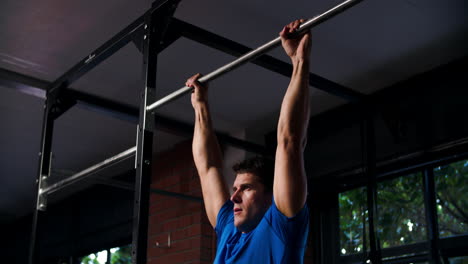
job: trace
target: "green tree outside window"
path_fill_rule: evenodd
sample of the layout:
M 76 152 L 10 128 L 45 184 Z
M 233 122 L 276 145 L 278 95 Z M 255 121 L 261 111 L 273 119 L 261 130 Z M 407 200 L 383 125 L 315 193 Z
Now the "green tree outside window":
M 440 237 L 445 237 L 466 234 L 468 231 L 468 175 L 468 160 L 464 160 L 444 166 L 438 167 L 434 169 L 434 174 L 436 193 L 436 198 L 438 221 Z
M 377 232 L 382 248 L 404 245 L 427 240 L 424 200 L 422 182 L 422 173 L 416 173 L 399 177 L 395 179 L 385 181 L 377 183 Z
M 369 250 L 368 228 L 367 221 L 368 223 L 367 199 L 366 192 L 367 188 L 364 187 L 360 188 L 341 193 L 340 192 L 339 199 L 340 243 L 340 249 L 341 255 L 345 255 L 365 252 Z

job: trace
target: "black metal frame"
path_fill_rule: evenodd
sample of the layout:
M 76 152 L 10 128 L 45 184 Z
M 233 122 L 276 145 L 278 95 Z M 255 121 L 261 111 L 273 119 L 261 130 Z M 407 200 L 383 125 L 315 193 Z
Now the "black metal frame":
M 156 57 L 152 55 L 162 50 L 161 44 L 168 23 L 179 1 L 162 0 L 155 2 L 150 10 L 96 50 L 51 84 L 47 89 L 43 122 L 41 146 L 38 177 L 36 181 L 37 185 L 36 204 L 33 217 L 31 241 L 30 245 L 29 264 L 37 262 L 39 256 L 37 243 L 38 237 L 38 225 L 46 205 L 46 197 L 41 194 L 42 190 L 47 187 L 47 179 L 50 173 L 52 137 L 55 119 L 65 112 L 76 103 L 75 96 L 81 99 L 90 97 L 76 91 L 66 90 L 66 87 L 113 54 L 132 40 L 143 26 L 146 31 L 144 37 L 145 63 L 145 86 L 142 91 L 143 95 L 139 125 L 138 137 L 137 154 L 137 174 L 135 196 L 134 225 L 132 259 L 134 263 L 146 263 L 146 254 L 149 190 L 149 183 L 151 175 L 150 163 L 152 152 L 152 144 L 153 122 L 146 122 L 146 106 L 155 99 Z M 109 103 L 105 106 L 112 106 L 122 110 L 122 108 L 115 104 Z M 124 112 L 130 110 L 124 108 Z
M 40 157 L 37 181 L 36 207 L 34 211 L 30 249 L 29 264 L 35 263 L 39 256 L 37 242 L 39 237 L 38 226 L 41 220 L 41 216 L 46 207 L 46 194 L 41 193 L 47 186 L 47 179 L 50 174 L 51 151 L 54 120 L 58 118 L 72 106 L 79 104 L 98 112 L 102 112 L 127 121 L 136 122 L 138 116 L 138 120 L 136 155 L 136 180 L 135 187 L 132 263 L 146 263 L 147 233 L 152 154 L 152 140 L 154 127 L 178 131 L 187 134 L 193 130 L 193 126 L 162 117 L 154 115 L 146 110 L 148 105 L 155 101 L 157 54 L 182 36 L 235 56 L 248 52 L 250 48 L 174 18 L 172 16 L 180 0 L 156 0 L 148 11 L 97 49 L 82 60 L 52 83 L 47 82 L 2 69 L 0 69 L 0 75 L 9 77 L 6 82 L 7 86 L 14 86 L 19 83 L 27 84 L 26 92 L 42 97 L 41 89 L 46 86 L 43 124 Z M 72 83 L 129 43 L 133 41 L 144 55 L 144 73 L 145 85 L 142 89 L 139 115 L 135 108 L 77 91 L 68 88 Z M 356 102 L 362 99 L 364 95 L 310 72 L 310 85 L 351 102 Z M 262 67 L 289 77 L 293 66 L 263 54 L 252 62 Z M 246 150 L 268 155 L 273 155 L 271 151 L 261 146 L 231 137 L 221 133 L 217 133 L 220 141 Z M 155 118 L 155 122 L 151 122 L 148 118 Z M 5 78 L 1 82 L 5 84 Z
M 163 42 L 169 21 L 175 11 L 179 0 L 158 0 L 153 3 L 153 7 L 157 7 L 153 12 L 148 14 L 145 18 L 145 32 L 143 37 L 144 41 L 143 47 L 144 73 L 145 85 L 142 90 L 140 107 L 139 122 L 137 133 L 136 168 L 136 174 L 133 227 L 132 244 L 132 263 L 147 263 L 147 248 L 149 208 L 153 141 L 154 122 L 149 121 L 148 113 L 146 110 L 149 105 L 156 100 L 156 82 L 157 56 L 160 45 Z
M 377 224 L 375 219 L 377 219 L 377 195 L 376 188 L 377 184 L 376 165 L 376 154 L 375 131 L 372 113 L 374 113 L 371 106 L 365 106 L 363 110 L 364 119 L 361 128 L 361 134 L 362 146 L 363 160 L 367 182 L 367 204 L 369 220 L 369 235 L 370 249 L 369 258 L 371 263 L 382 264 L 382 256 L 379 239 L 377 235 Z
M 439 249 L 439 231 L 437 217 L 435 188 L 434 173 L 432 169 L 425 169 L 424 172 L 423 182 L 424 190 L 424 198 L 426 210 L 426 219 L 428 226 L 427 230 L 427 234 L 429 241 L 429 247 L 430 257 L 431 263 L 436 264 L 441 264 L 440 254 Z

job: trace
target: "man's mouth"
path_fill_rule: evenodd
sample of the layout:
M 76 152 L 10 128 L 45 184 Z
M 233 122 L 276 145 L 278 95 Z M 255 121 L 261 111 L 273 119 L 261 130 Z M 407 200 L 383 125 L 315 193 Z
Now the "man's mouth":
M 234 208 L 233 211 L 234 211 L 234 215 L 241 214 L 239 213 L 243 210 L 239 208 Z

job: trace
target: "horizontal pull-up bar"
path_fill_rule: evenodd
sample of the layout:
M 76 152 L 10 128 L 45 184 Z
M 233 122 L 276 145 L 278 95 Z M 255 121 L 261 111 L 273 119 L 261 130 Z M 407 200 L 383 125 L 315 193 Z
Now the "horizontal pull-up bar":
M 131 157 L 135 156 L 136 150 L 136 146 L 133 147 L 107 159 L 81 171 L 76 173 L 65 179 L 50 185 L 40 191 L 40 195 L 49 195 L 75 183 L 89 177 L 103 169 L 114 165 Z M 233 146 L 239 148 L 249 151 L 254 151 L 263 155 L 267 156 L 273 154 L 268 152 L 268 150 L 262 146 L 235 138 L 229 136 L 221 133 L 217 133 L 217 137 L 219 138 L 221 142 L 224 142 Z M 187 129 L 188 125 L 186 125 L 185 130 L 188 131 Z
M 49 194 L 53 193 L 82 179 L 89 176 L 98 171 L 104 168 L 112 165 L 119 162 L 131 157 L 135 155 L 136 150 L 136 146 L 131 148 L 114 156 L 94 165 L 71 176 L 63 180 L 49 186 L 43 190 L 40 190 L 40 195 L 45 194 Z
M 175 27 L 174 31 L 180 31 L 181 36 L 189 39 L 236 57 L 238 57 L 249 52 L 253 49 L 241 44 L 213 33 L 201 28 L 180 20 L 173 18 L 170 25 Z M 363 94 L 313 73 L 309 73 L 309 85 L 325 92 L 343 99 L 350 102 L 358 102 L 365 96 Z M 266 54 L 264 54 L 251 61 L 251 63 L 287 77 L 291 76 L 293 69 L 292 64 L 283 61 Z
M 281 37 L 278 37 L 252 51 L 251 51 L 235 60 L 200 78 L 199 81 L 203 83 L 211 81 L 229 72 L 267 52 L 280 45 L 281 41 Z M 309 29 L 322 23 L 362 1 L 363 0 L 348 0 L 313 18 L 300 25 L 299 29 L 296 31 L 299 33 Z M 151 111 L 188 93 L 191 92 L 192 88 L 185 86 L 166 96 L 147 107 L 147 111 Z

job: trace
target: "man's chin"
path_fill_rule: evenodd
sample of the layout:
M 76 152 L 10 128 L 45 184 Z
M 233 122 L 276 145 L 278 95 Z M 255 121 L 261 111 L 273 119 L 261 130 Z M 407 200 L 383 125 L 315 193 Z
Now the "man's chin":
M 241 227 L 244 222 L 244 221 L 240 220 L 242 219 L 237 219 L 237 220 L 235 219 L 239 217 L 235 217 L 234 222 L 234 226 L 237 228 Z

